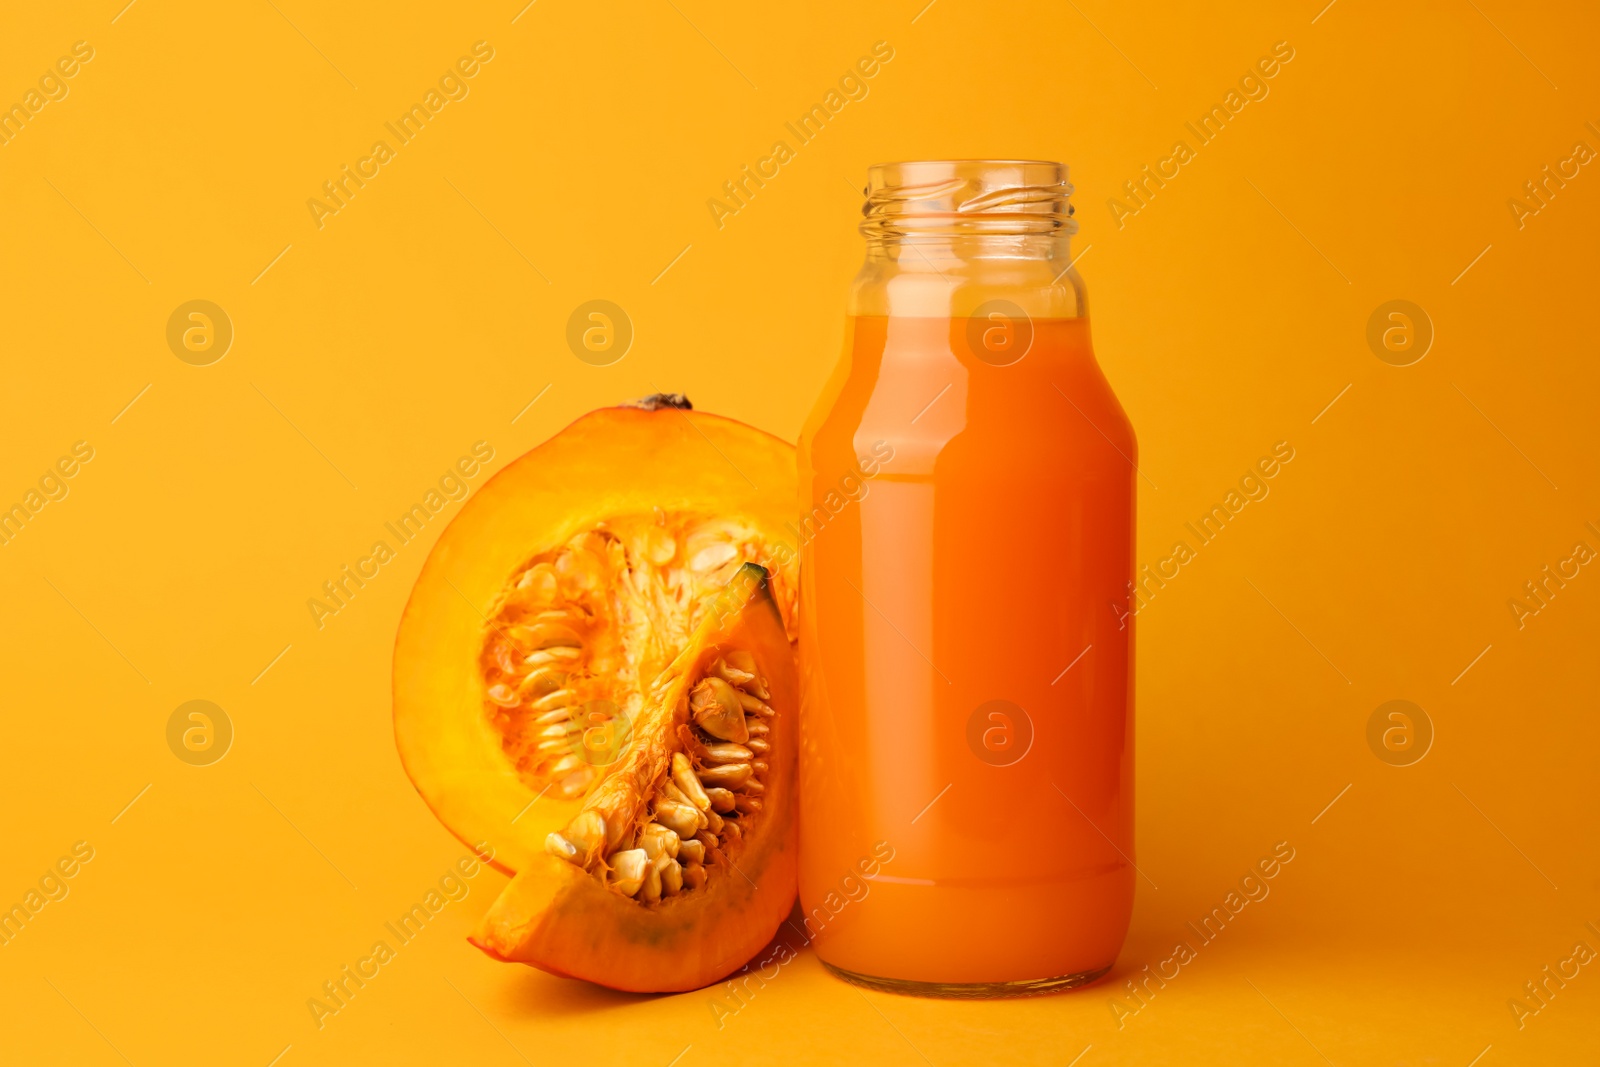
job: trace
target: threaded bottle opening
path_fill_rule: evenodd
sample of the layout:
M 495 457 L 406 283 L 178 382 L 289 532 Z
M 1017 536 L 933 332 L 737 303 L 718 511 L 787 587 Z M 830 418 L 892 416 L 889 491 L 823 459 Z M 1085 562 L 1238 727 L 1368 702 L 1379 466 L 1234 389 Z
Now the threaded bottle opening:
M 861 230 L 870 240 L 891 240 L 910 236 L 1002 236 L 1048 234 L 1070 235 L 1076 232 L 1067 165 L 1055 162 L 1022 160 L 935 160 L 876 164 L 869 168 Z

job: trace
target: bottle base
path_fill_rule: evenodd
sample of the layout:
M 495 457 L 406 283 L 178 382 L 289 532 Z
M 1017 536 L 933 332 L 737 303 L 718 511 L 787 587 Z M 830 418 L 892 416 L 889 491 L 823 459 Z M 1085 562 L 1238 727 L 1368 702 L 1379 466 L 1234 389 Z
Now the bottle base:
M 1039 995 L 1071 989 L 1091 983 L 1109 972 L 1112 964 L 1093 970 L 1045 978 L 1003 982 L 975 983 L 954 983 L 924 982 L 859 974 L 822 961 L 823 965 L 829 972 L 851 984 L 880 991 L 915 996 L 962 999 L 1012 998 Z

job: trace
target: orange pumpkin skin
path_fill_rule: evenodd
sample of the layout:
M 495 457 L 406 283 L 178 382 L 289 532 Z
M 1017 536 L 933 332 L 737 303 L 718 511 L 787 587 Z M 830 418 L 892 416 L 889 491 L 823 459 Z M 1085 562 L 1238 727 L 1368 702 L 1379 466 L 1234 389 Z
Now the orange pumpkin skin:
M 793 906 L 796 878 L 794 794 L 798 704 L 788 627 L 796 595 L 791 524 L 796 481 L 792 446 L 726 418 L 687 410 L 622 407 L 594 411 L 503 469 L 468 500 L 429 555 L 406 607 L 396 639 L 394 670 L 395 734 L 403 765 L 422 797 L 449 830 L 471 846 L 489 846 L 495 867 L 515 877 L 471 939 L 490 955 L 620 989 L 655 992 L 698 988 L 740 967 L 766 944 Z M 610 888 L 605 860 L 589 870 L 546 853 L 546 840 L 584 809 L 585 794 L 564 799 L 519 768 L 486 711 L 485 642 L 512 578 L 536 554 L 623 517 L 655 513 L 735 520 L 758 547 L 763 567 L 745 567 L 771 579 L 745 583 L 737 610 L 717 612 L 698 625 L 684 650 L 649 688 L 642 723 L 660 721 L 669 734 L 686 723 L 687 688 L 719 653 L 732 648 L 756 656 L 771 694 L 771 754 L 763 757 L 765 787 L 759 811 L 737 816 L 750 832 L 707 859 L 703 886 L 646 903 Z

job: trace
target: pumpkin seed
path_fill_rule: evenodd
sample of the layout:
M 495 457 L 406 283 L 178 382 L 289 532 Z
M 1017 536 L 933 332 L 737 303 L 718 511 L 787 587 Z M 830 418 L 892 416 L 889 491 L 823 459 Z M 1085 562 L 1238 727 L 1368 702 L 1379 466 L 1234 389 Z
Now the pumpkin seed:
M 712 665 L 712 672 L 724 680 L 737 687 L 744 688 L 750 683 L 755 681 L 755 675 L 733 666 L 725 659 L 720 658 Z
M 571 721 L 570 712 L 565 705 L 546 712 L 535 718 L 534 725 L 545 727 L 562 724 Z M 752 745 L 752 751 L 756 751 Z
M 536 713 L 546 712 L 555 708 L 568 706 L 576 700 L 577 693 L 573 689 L 562 688 L 540 697 L 530 705 L 530 710 Z
M 559 782 L 557 786 L 557 791 L 562 798 L 569 799 L 580 796 L 587 790 L 595 775 L 594 768 L 585 766 Z
M 539 697 L 562 688 L 568 676 L 565 672 L 554 666 L 542 666 L 533 670 L 518 686 L 518 695 L 525 700 Z
M 681 849 L 681 840 L 677 834 L 664 825 L 652 822 L 646 825 L 640 835 L 639 845 L 654 859 L 662 855 L 675 857 Z
M 697 809 L 704 811 L 711 803 L 699 780 L 694 774 L 689 759 L 682 752 L 675 752 L 671 759 L 671 781 Z
M 754 682 L 741 686 L 762 700 L 771 699 L 765 685 L 765 680 L 758 675 L 754 657 L 749 651 L 735 650 L 727 654 L 726 659 L 730 666 L 752 676 Z
M 604 847 L 606 839 L 606 826 L 603 816 L 593 809 L 585 809 L 571 820 L 562 835 L 568 841 L 578 848 L 585 858 L 598 855 Z
M 554 647 L 536 651 L 525 657 L 524 663 L 530 666 L 539 666 L 554 663 L 570 663 L 577 660 L 582 654 L 582 649 L 574 647 Z
M 645 878 L 639 894 L 640 899 L 647 903 L 657 903 L 661 898 L 662 890 L 661 868 L 652 863 L 646 870 Z M 668 857 L 660 857 L 668 863 L 674 862 Z
M 520 654 L 513 645 L 506 641 L 498 641 L 493 644 L 492 657 L 502 672 L 511 675 L 521 674 L 520 659 Z
M 743 742 L 748 739 L 749 733 L 738 692 L 727 682 L 713 675 L 700 680 L 690 692 L 690 706 L 693 719 L 700 728 L 712 736 L 725 741 Z
M 754 770 L 750 763 L 742 762 L 707 767 L 700 770 L 699 776 L 703 784 L 712 787 L 737 788 L 749 781 Z
M 666 865 L 660 868 L 660 872 L 662 892 L 663 896 L 674 896 L 683 889 L 683 869 L 675 860 L 669 859 Z
M 775 715 L 775 711 L 756 697 L 745 692 L 740 692 L 739 697 L 742 708 L 747 712 L 754 712 L 766 718 L 770 718 Z
M 677 553 L 677 543 L 671 534 L 659 527 L 648 527 L 643 535 L 641 555 L 655 566 L 660 567 L 670 563 Z
M 583 760 L 575 754 L 570 754 L 560 759 L 551 769 L 550 774 L 557 776 L 563 776 L 577 770 L 585 765 Z
M 522 574 L 517 583 L 517 591 L 522 595 L 524 602 L 546 604 L 553 602 L 559 593 L 559 583 L 555 569 L 551 564 L 542 562 L 534 565 Z
M 572 863 L 582 865 L 579 856 L 579 849 L 559 833 L 552 832 L 547 835 L 545 844 L 546 852 Z
M 753 757 L 753 751 L 743 745 L 730 742 L 722 742 L 706 746 L 706 754 L 704 758 L 711 762 L 722 764 L 728 763 L 749 762 Z
M 730 542 L 718 542 L 701 547 L 689 557 L 688 565 L 690 570 L 699 573 L 705 573 L 713 571 L 738 557 L 740 551 Z
M 573 615 L 571 607 L 566 608 L 541 611 L 533 616 L 533 622 L 539 622 L 555 621 L 565 623 L 573 621 Z
M 657 803 L 654 815 L 657 822 L 670 829 L 681 838 L 693 836 L 700 826 L 700 814 L 693 806 L 672 800 L 664 800 Z
M 509 635 L 518 646 L 527 651 L 534 651 L 560 647 L 582 648 L 583 642 L 577 632 L 563 622 L 545 621 L 527 625 L 519 625 L 510 629 Z
M 653 870 L 646 852 L 642 848 L 616 852 L 610 859 L 611 865 L 610 885 L 628 897 L 638 893 L 644 884 L 647 874 Z M 657 887 L 659 894 L 659 881 Z
M 662 795 L 668 799 L 690 807 L 697 807 L 689 797 L 671 781 L 662 783 Z

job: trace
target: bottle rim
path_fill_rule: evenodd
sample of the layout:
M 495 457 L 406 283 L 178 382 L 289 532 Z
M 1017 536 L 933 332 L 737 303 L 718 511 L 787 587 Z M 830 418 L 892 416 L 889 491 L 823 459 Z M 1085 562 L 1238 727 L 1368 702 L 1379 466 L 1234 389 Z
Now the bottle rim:
M 886 160 L 871 164 L 867 168 L 869 173 L 881 168 L 903 166 L 959 164 L 998 165 L 1004 166 L 1027 165 L 1036 165 L 1060 168 L 1064 175 L 1068 168 L 1066 164 L 1055 160 L 1028 158 L 954 157 L 940 158 Z
M 860 230 L 871 240 L 894 240 L 910 237 L 1022 236 L 1044 234 L 1069 235 L 1076 232 L 1067 165 L 1048 160 L 950 159 L 877 163 L 868 168 Z

